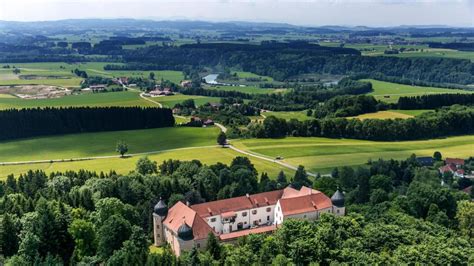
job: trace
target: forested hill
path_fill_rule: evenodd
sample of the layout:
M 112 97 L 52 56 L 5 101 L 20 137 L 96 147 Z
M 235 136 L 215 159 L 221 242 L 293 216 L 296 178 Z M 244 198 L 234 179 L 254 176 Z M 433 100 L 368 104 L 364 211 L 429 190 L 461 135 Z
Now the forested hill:
M 124 61 L 128 63 L 126 66 L 108 65 L 107 70 L 122 69 L 139 69 L 143 70 L 158 69 L 169 69 L 182 70 L 186 68 L 221 65 L 229 67 L 238 67 L 246 71 L 269 76 L 281 81 L 296 75 L 308 73 L 319 73 L 343 75 L 362 74 L 370 76 L 375 75 L 415 81 L 441 83 L 474 84 L 474 64 L 468 60 L 443 58 L 415 58 L 373 57 L 361 56 L 359 51 L 353 49 L 334 47 L 325 47 L 303 42 L 278 43 L 270 42 L 262 42 L 262 45 L 215 43 L 217 44 L 196 44 L 173 47 L 153 46 L 131 51 L 122 51 Z

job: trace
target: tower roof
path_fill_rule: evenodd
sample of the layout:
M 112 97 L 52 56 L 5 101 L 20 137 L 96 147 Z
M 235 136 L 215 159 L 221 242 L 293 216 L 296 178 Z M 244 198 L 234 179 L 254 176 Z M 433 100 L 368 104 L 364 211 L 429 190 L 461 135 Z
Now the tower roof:
M 160 216 L 166 216 L 168 212 L 168 208 L 164 201 L 160 198 L 160 200 L 154 207 L 154 213 Z
M 343 193 L 338 189 L 333 195 L 332 194 L 331 200 L 334 206 L 339 207 L 344 207 L 345 198 Z

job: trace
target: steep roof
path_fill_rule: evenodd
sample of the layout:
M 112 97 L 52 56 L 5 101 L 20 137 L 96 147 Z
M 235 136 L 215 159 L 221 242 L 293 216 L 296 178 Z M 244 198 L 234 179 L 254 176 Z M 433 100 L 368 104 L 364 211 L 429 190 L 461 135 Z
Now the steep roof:
M 275 205 L 278 200 L 281 196 L 283 192 L 282 190 L 273 191 L 244 196 L 237 197 L 198 204 L 192 205 L 191 208 L 201 217 L 206 217 L 213 216 L 228 212 L 232 212 L 266 206 L 271 205 Z
M 282 211 L 285 216 L 305 213 L 328 208 L 332 207 L 331 199 L 321 192 L 307 188 L 299 196 L 294 194 L 294 191 L 290 191 L 291 193 L 290 197 L 282 198 L 280 201 Z M 310 192 L 312 194 L 307 194 Z
M 456 171 L 456 167 L 455 166 L 451 164 L 448 164 L 444 166 L 439 169 L 441 173 L 451 172 L 455 172 Z
M 448 164 L 460 165 L 464 165 L 465 163 L 464 159 L 456 158 L 446 158 L 445 163 Z
M 195 211 L 183 203 L 178 201 L 173 207 L 169 209 L 168 214 L 165 219 L 163 223 L 171 230 L 176 233 L 177 233 L 180 227 L 185 223 L 192 228 L 193 232 L 194 239 L 202 239 L 207 238 L 208 234 L 213 231 L 210 227 L 198 214 L 197 216 Z

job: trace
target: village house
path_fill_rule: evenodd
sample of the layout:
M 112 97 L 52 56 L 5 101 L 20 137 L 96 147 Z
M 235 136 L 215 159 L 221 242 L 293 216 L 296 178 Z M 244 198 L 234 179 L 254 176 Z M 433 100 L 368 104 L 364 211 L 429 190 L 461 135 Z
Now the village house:
M 158 87 L 153 90 L 147 93 L 152 97 L 159 96 L 167 96 L 174 95 L 174 94 L 171 88 L 168 88 L 160 89 L 160 87 Z
M 99 84 L 97 85 L 93 85 L 89 86 L 90 89 L 95 92 L 99 91 L 103 91 L 105 90 L 107 86 L 104 84 Z
M 232 243 L 240 237 L 251 234 L 270 233 L 276 230 L 286 219 L 300 219 L 317 220 L 324 213 L 331 213 L 335 215 L 345 215 L 344 194 L 339 190 L 330 198 L 321 192 L 304 186 L 299 191 L 289 186 L 285 189 L 237 197 L 192 205 L 179 202 L 169 209 L 164 201 L 160 200 L 155 206 L 153 214 L 154 232 L 154 246 L 161 246 L 167 243 L 178 257 L 184 251 L 188 251 L 195 246 L 199 249 L 204 249 L 209 234 L 214 234 L 222 242 Z
M 446 158 L 445 163 L 445 165 L 439 168 L 439 170 L 440 174 L 445 175 L 443 174 L 449 173 L 453 175 L 453 177 L 462 178 L 466 177 L 465 176 L 465 170 L 461 168 L 464 166 L 465 162 L 463 159 L 455 158 Z
M 185 80 L 181 81 L 180 85 L 183 87 L 187 88 L 192 87 L 192 81 L 190 80 Z

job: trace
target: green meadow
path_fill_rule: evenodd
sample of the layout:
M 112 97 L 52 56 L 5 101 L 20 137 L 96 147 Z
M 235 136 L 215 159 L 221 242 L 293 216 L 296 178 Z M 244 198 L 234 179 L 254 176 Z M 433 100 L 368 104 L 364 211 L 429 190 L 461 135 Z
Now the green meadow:
M 448 89 L 444 88 L 428 87 L 414 86 L 394 83 L 381 81 L 370 79 L 365 79 L 362 81 L 368 81 L 372 83 L 374 92 L 369 93 L 369 95 L 373 95 L 376 99 L 381 100 L 387 102 L 397 102 L 399 97 L 406 96 L 415 96 L 429 94 L 455 93 L 474 93 L 471 91 L 456 89 Z
M 304 165 L 309 171 L 327 173 L 334 167 L 347 165 L 351 166 L 364 165 L 369 159 L 376 160 L 380 158 L 389 159 L 403 159 L 413 154 L 420 156 L 432 156 L 435 151 L 440 151 L 444 157 L 456 157 L 465 158 L 470 156 L 474 156 L 474 135 L 447 138 L 415 141 L 382 142 L 347 139 L 335 139 L 311 137 L 312 138 L 302 138 L 290 137 L 282 139 L 253 139 L 233 141 L 234 146 L 271 158 L 282 156 L 285 162 L 295 165 Z
M 244 93 L 253 94 L 268 94 L 278 92 L 283 92 L 287 90 L 283 89 L 270 89 L 260 88 L 256 86 L 253 86 L 249 85 L 247 86 L 205 86 L 206 89 L 216 90 L 231 91 L 236 91 Z
M 220 98 L 216 97 L 210 97 L 193 95 L 189 95 L 175 94 L 177 95 L 158 97 L 151 98 L 155 101 L 160 102 L 163 106 L 172 108 L 175 104 L 183 102 L 185 100 L 189 99 L 193 99 L 195 103 L 197 106 L 202 105 L 209 102 L 216 103 L 220 102 Z
M 50 107 L 87 106 L 95 107 L 112 106 L 122 106 L 126 107 L 135 106 L 151 107 L 156 105 L 139 97 L 139 93 L 135 91 L 126 91 L 122 92 L 96 93 L 87 93 L 76 95 L 65 96 L 60 98 L 42 99 L 24 99 L 13 97 L 0 97 L 0 109 L 19 108 Z
M 301 121 L 313 119 L 315 117 L 308 116 L 306 115 L 307 111 L 305 110 L 301 111 L 292 111 L 282 112 L 278 112 L 268 111 L 261 114 L 267 117 L 270 116 L 276 116 L 274 117 L 285 119 L 285 120 L 296 119 Z
M 0 162 L 7 162 L 62 159 L 66 162 L 42 163 L 33 163 L 17 165 L 0 165 L 0 180 L 10 174 L 16 175 L 32 170 L 40 169 L 48 172 L 85 169 L 93 171 L 104 171 L 115 170 L 119 173 L 127 173 L 135 168 L 136 161 L 143 155 L 134 156 L 123 158 L 108 158 L 79 161 L 68 161 L 72 158 L 81 158 L 101 156 L 117 155 L 115 148 L 117 140 L 123 140 L 129 145 L 129 154 L 148 152 L 155 152 L 147 156 L 151 159 L 160 163 L 164 160 L 170 159 L 187 160 L 197 159 L 206 164 L 213 164 L 218 162 L 229 163 L 237 156 L 242 155 L 230 149 L 216 147 L 216 137 L 219 131 L 217 127 L 203 128 L 173 127 L 175 128 L 165 128 L 142 130 L 107 132 L 77 134 L 45 137 L 0 142 Z M 281 169 L 291 175 L 292 171 L 270 162 L 254 158 L 250 159 L 259 172 L 267 172 L 274 178 Z
M 129 148 L 129 153 L 138 153 L 188 147 L 204 146 L 215 145 L 219 129 L 215 127 L 205 128 L 177 127 L 163 128 L 138 130 L 89 133 L 64 135 L 33 138 L 0 142 L 0 162 L 24 161 L 37 160 L 64 159 L 83 157 L 116 155 L 115 146 L 117 141 L 122 140 L 128 144 Z
M 373 113 L 369 113 L 363 114 L 353 117 L 349 117 L 347 118 L 368 119 L 394 119 L 399 118 L 403 119 L 412 118 L 427 112 L 431 111 L 433 110 L 389 110 L 385 111 L 380 111 Z
M 1 65 L 10 65 L 11 67 L 15 66 L 21 70 L 21 74 L 12 76 L 12 69 L 0 69 L 0 85 L 22 85 L 29 84 L 54 85 L 68 87 L 78 87 L 82 79 L 76 76 L 71 72 L 77 69 L 82 70 L 87 72 L 89 76 L 98 76 L 111 78 L 124 76 L 131 77 L 148 77 L 150 72 L 154 72 L 156 80 L 169 80 L 175 83 L 179 83 L 184 77 L 181 71 L 172 71 L 166 70 L 154 71 L 140 71 L 136 70 L 132 71 L 116 71 L 104 70 L 104 66 L 113 63 L 101 62 L 73 63 L 42 62 L 40 63 L 2 63 Z M 20 75 L 33 75 L 37 76 L 37 79 L 20 79 Z

